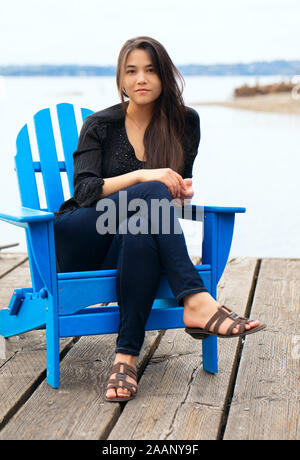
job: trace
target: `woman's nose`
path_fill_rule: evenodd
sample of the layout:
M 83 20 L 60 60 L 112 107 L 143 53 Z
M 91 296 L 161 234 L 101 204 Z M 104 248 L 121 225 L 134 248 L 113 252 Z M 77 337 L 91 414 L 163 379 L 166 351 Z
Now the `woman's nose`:
M 142 83 L 146 82 L 146 76 L 144 72 L 139 72 L 137 76 L 137 79 L 138 83 Z

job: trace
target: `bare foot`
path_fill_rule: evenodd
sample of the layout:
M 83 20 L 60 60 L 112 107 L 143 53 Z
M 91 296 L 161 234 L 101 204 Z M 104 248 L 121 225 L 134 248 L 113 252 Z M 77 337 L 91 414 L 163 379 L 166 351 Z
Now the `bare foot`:
M 200 292 L 202 293 L 190 294 L 184 297 L 184 307 L 183 320 L 186 326 L 192 328 L 204 328 L 207 323 L 218 310 L 220 304 L 207 292 Z M 225 334 L 229 327 L 233 324 L 234 320 L 230 318 L 226 318 L 220 326 L 218 333 L 221 334 Z M 257 326 L 261 323 L 258 321 L 251 320 L 250 323 L 245 325 L 245 329 L 248 330 Z M 233 328 L 232 333 L 237 335 L 239 332 L 239 324 L 237 327 Z M 215 324 L 214 322 L 209 330 L 213 331 Z
M 118 388 L 117 390 L 113 388 L 109 388 L 106 393 L 106 397 L 110 399 L 113 399 L 117 397 L 127 397 L 131 396 L 131 392 L 126 388 L 122 389 L 123 388 Z M 136 369 L 136 365 L 137 357 L 135 356 L 130 355 L 126 354 L 118 353 L 117 352 L 115 360 L 113 364 L 115 364 L 119 362 L 124 362 L 128 364 Z M 132 378 L 128 376 L 126 376 L 126 381 L 135 384 L 133 385 L 137 385 L 137 381 Z M 111 374 L 110 378 L 115 379 L 117 374 L 113 373 L 114 374 Z M 125 372 L 124 371 L 124 366 L 121 365 L 120 372 L 121 373 Z M 121 387 L 122 386 L 122 382 L 120 382 Z M 131 391 L 135 391 L 134 389 Z

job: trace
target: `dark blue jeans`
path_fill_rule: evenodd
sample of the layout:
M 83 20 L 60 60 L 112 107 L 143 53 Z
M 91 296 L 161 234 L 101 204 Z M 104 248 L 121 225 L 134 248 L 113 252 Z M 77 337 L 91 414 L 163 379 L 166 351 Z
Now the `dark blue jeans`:
M 127 203 L 135 199 L 143 199 L 150 210 L 151 199 L 162 200 L 169 205 L 169 228 L 163 227 L 166 219 L 162 210 L 154 217 L 136 210 L 120 209 L 120 191 L 100 201 L 107 199 L 113 200 L 116 212 L 114 216 L 116 232 L 99 234 L 99 218 L 104 217 L 107 209 L 99 211 L 96 206 L 76 209 L 57 216 L 54 225 L 56 252 L 59 269 L 62 272 L 108 269 L 117 269 L 116 291 L 120 310 L 120 322 L 116 346 L 116 352 L 138 356 L 144 340 L 146 323 L 157 291 L 161 273 L 165 274 L 178 304 L 183 306 L 183 299 L 187 294 L 207 291 L 202 280 L 189 257 L 183 232 L 176 216 L 168 189 L 160 180 L 136 184 L 123 190 L 127 192 Z M 135 232 L 140 227 L 141 233 Z

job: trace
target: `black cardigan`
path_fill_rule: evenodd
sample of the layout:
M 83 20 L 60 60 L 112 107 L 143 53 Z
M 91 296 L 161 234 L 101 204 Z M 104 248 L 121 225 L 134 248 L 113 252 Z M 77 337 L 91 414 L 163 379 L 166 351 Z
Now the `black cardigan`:
M 125 126 L 125 116 L 121 103 L 103 110 L 96 112 L 87 117 L 81 129 L 77 148 L 73 155 L 74 161 L 74 196 L 63 203 L 56 215 L 82 207 L 88 207 L 93 205 L 100 199 L 105 178 L 113 177 L 143 168 L 144 163 L 136 158 L 134 150 L 127 137 Z M 200 122 L 198 113 L 192 108 L 186 107 L 186 119 L 185 134 L 183 139 L 184 157 L 184 169 L 183 178 L 191 178 L 193 163 L 197 153 L 200 140 Z

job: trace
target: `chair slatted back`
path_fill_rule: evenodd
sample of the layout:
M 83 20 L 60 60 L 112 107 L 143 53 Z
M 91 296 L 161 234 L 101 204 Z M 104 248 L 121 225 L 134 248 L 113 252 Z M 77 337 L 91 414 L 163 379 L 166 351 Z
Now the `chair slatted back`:
M 78 132 L 77 128 L 75 115 L 73 106 L 69 104 L 60 104 L 57 108 L 57 113 L 61 136 L 62 143 L 65 154 L 65 168 L 67 172 L 68 182 L 71 196 L 74 191 L 73 186 L 73 159 L 72 154 L 76 149 L 78 137 Z
M 64 200 L 63 190 L 58 163 L 57 153 L 54 136 L 51 117 L 50 115 L 50 111 L 48 108 L 38 112 L 34 117 L 34 122 L 37 142 L 43 179 L 45 193 L 47 205 L 47 209 L 50 211 L 56 211 Z
M 69 192 L 72 197 L 73 193 L 73 153 L 76 149 L 78 138 L 78 132 L 74 108 L 72 104 L 63 103 L 56 106 L 58 124 L 59 128 L 57 134 L 61 138 L 64 160 L 58 161 L 57 147 L 55 139 L 53 125 L 49 107 L 38 112 L 34 117 L 34 134 L 37 142 L 39 161 L 33 161 L 33 150 L 30 140 L 28 125 L 25 125 L 21 130 L 17 138 L 17 153 L 15 157 L 15 162 L 22 205 L 36 209 L 41 209 L 36 174 L 42 174 L 44 190 L 48 211 L 57 211 L 62 203 L 65 199 L 62 182 L 61 173 L 67 173 Z M 82 121 L 93 112 L 88 109 L 81 109 Z
M 35 209 L 40 209 L 40 205 L 37 186 L 31 148 L 27 124 L 20 131 L 17 137 L 16 144 L 17 150 L 17 154 L 15 157 L 15 163 L 22 206 L 31 207 Z

